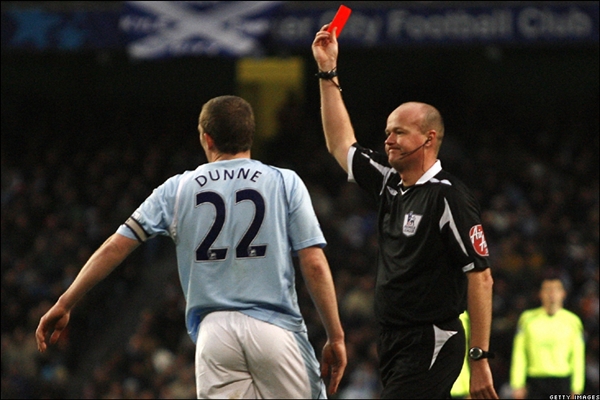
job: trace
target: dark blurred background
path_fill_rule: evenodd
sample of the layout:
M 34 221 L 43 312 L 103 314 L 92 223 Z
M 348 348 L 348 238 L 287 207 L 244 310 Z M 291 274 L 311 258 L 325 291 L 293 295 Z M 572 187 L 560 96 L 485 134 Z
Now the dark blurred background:
M 349 366 L 337 398 L 377 398 L 379 391 L 372 306 L 376 250 L 374 205 L 346 177 L 325 148 L 320 122 L 318 88 L 310 46 L 315 31 L 334 14 L 339 2 L 272 2 L 271 6 L 216 26 L 202 19 L 205 37 L 149 56 L 134 45 L 159 26 L 167 32 L 170 22 L 139 12 L 137 2 L 2 2 L 1 111 L 2 209 L 1 238 L 2 398 L 195 398 L 194 346 L 184 329 L 184 306 L 170 238 L 155 238 L 141 247 L 78 305 L 60 342 L 44 354 L 37 353 L 34 332 L 40 317 L 68 286 L 89 256 L 164 179 L 205 162 L 196 129 L 201 104 L 215 96 L 238 93 L 254 105 L 259 129 L 252 155 L 265 162 L 296 170 L 306 182 L 328 243 L 326 250 L 335 280 L 349 352 Z M 481 205 L 495 281 L 494 317 L 491 347 L 498 355 L 491 363 L 498 392 L 509 399 L 508 379 L 512 342 L 518 316 L 524 309 L 539 306 L 537 292 L 541 278 L 552 271 L 563 275 L 569 294 L 565 306 L 583 319 L 586 339 L 586 394 L 598 394 L 598 257 L 599 83 L 598 2 L 428 2 L 373 2 L 345 2 L 354 12 L 340 38 L 339 74 L 344 96 L 359 142 L 380 149 L 387 115 L 403 101 L 418 100 L 436 105 L 446 120 L 446 137 L 440 156 L 444 167 L 473 187 Z M 219 6 L 231 11 L 262 2 L 171 2 L 190 9 L 182 15 L 219 19 Z M 299 276 L 298 291 L 311 339 L 319 353 L 326 336 Z M 227 28 L 254 38 L 249 50 L 214 42 L 227 35 Z M 471 31 L 434 29 L 457 15 L 472 22 Z

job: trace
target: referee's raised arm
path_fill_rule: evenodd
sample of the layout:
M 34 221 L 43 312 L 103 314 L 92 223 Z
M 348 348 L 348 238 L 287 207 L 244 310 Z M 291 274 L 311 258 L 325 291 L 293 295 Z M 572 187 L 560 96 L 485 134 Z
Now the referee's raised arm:
M 321 114 L 327 149 L 332 154 L 343 169 L 348 173 L 347 155 L 350 147 L 356 140 L 350 118 L 342 98 L 342 92 L 337 73 L 338 45 L 335 29 L 331 32 L 327 32 L 328 25 L 325 25 L 316 35 L 312 45 L 312 50 L 319 70 L 316 75 L 319 79 L 321 104 Z

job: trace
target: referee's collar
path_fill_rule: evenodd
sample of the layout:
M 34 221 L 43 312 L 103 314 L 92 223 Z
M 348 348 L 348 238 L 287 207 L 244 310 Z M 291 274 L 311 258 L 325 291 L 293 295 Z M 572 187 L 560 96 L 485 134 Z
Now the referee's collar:
M 442 170 L 441 161 L 438 159 L 419 179 L 415 184 L 416 185 L 420 185 L 424 184 L 430 180 Z

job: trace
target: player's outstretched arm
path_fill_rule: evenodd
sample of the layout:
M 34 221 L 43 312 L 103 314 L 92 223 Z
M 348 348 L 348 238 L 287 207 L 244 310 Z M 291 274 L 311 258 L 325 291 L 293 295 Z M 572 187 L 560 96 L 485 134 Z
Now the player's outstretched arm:
M 347 361 L 344 332 L 340 321 L 334 284 L 328 262 L 322 249 L 316 246 L 303 249 L 299 251 L 299 258 L 300 266 L 306 286 L 324 324 L 328 339 L 322 351 L 321 370 L 322 377 L 329 379 L 328 394 L 334 394 L 337 390 L 346 368 Z
M 138 246 L 139 242 L 115 233 L 104 242 L 89 259 L 81 270 L 76 278 L 67 290 L 41 319 L 36 330 L 36 339 L 39 352 L 44 352 L 49 344 L 55 344 L 69 321 L 71 311 L 76 304 L 88 291 L 109 274 Z M 46 341 L 50 333 L 49 343 Z

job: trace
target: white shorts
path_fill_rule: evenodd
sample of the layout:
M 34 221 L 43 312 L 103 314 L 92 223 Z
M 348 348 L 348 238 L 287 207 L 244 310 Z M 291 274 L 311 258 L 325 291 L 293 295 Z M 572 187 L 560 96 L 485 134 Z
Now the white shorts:
M 196 381 L 198 398 L 218 398 L 225 399 L 252 398 L 326 398 L 324 383 L 320 377 L 319 365 L 312 347 L 305 332 L 292 332 L 269 323 L 255 319 L 237 311 L 221 311 L 208 314 L 200 324 L 196 350 Z

